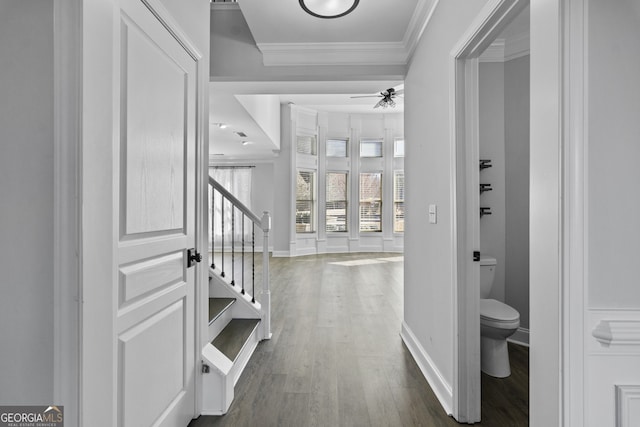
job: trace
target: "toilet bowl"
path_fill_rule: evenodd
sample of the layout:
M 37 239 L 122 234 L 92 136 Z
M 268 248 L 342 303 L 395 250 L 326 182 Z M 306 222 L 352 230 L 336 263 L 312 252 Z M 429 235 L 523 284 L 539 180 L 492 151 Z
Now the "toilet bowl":
M 495 277 L 496 259 L 491 257 L 483 257 L 480 261 L 480 282 L 481 286 L 480 293 L 480 322 L 481 344 L 481 370 L 490 376 L 501 378 L 507 377 L 511 374 L 508 351 L 507 338 L 516 332 L 520 324 L 519 312 L 503 302 L 488 298 Z

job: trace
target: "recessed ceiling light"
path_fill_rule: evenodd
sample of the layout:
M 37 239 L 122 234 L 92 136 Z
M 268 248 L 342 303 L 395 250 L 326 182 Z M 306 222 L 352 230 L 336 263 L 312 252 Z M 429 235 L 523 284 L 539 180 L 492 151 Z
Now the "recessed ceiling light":
M 228 125 L 224 123 L 211 123 L 211 124 L 220 128 L 220 129 L 224 129 L 228 127 Z
M 242 145 L 249 145 L 253 144 L 253 141 L 242 141 Z
M 360 0 L 299 0 L 300 5 L 306 12 L 315 17 L 329 19 L 341 17 L 351 13 L 357 6 Z

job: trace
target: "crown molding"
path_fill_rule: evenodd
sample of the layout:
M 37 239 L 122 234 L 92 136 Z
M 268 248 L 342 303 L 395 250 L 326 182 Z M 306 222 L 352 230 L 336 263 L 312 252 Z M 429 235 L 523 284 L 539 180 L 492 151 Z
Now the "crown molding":
M 210 5 L 211 10 L 240 10 L 240 5 L 236 2 L 211 2 Z
M 258 43 L 257 46 L 263 55 L 263 62 L 265 66 L 294 66 L 317 65 L 405 65 L 407 61 L 407 53 L 403 42 L 392 42 L 376 43 L 366 42 L 364 43 Z
M 479 61 L 483 63 L 488 62 L 505 62 L 505 46 L 506 44 L 504 39 L 497 39 L 479 56 Z
M 351 66 L 360 65 L 407 65 L 418 43 L 440 0 L 418 0 L 417 6 L 404 34 L 402 41 L 395 42 L 329 43 L 256 43 L 263 56 L 263 65 L 268 66 L 300 66 L 343 65 Z
M 515 36 L 511 37 L 506 41 L 504 55 L 504 60 L 507 61 L 515 59 L 520 57 L 525 56 L 530 54 L 530 36 L 529 32 L 525 32 Z
M 418 0 L 415 12 L 410 21 L 403 39 L 403 43 L 407 52 L 407 62 L 410 60 L 425 29 L 429 23 L 440 0 Z
M 480 62 L 504 62 L 519 58 L 530 54 L 530 40 L 529 33 L 527 32 L 509 38 L 508 40 L 501 38 L 495 40 L 482 54 L 479 58 Z

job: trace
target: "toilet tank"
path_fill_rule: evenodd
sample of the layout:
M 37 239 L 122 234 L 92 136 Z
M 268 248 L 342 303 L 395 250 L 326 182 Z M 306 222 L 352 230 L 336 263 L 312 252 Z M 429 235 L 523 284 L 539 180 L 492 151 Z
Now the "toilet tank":
M 495 258 L 488 256 L 482 256 L 480 260 L 480 298 L 484 299 L 488 298 L 495 279 L 495 270 L 497 262 Z

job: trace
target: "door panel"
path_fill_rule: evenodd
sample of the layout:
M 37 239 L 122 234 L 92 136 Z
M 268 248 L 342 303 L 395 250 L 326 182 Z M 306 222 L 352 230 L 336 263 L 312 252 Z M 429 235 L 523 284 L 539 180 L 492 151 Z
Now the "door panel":
M 195 243 L 195 186 L 196 62 L 168 28 L 139 0 L 125 0 L 121 2 L 119 73 L 119 139 L 115 170 L 119 195 L 114 214 L 118 221 L 119 236 L 116 250 L 119 276 L 117 288 L 116 334 L 117 358 L 117 420 L 121 426 L 187 425 L 195 413 L 194 268 L 187 268 L 186 251 Z

